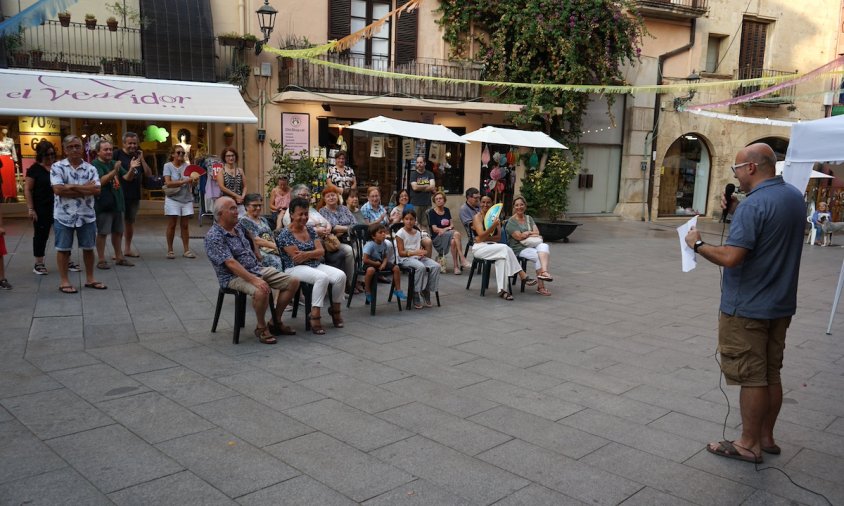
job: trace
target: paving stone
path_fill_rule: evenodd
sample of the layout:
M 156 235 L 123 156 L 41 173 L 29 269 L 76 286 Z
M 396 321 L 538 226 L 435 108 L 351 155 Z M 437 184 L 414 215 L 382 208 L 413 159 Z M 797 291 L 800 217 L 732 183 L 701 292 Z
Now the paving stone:
M 465 455 L 421 436 L 413 437 L 373 451 L 371 455 L 433 483 L 447 491 L 476 503 L 489 504 L 509 495 L 529 484 L 527 480 Z
M 477 456 L 484 461 L 574 498 L 590 504 L 619 504 L 640 489 L 640 484 L 587 464 L 541 448 L 519 440 L 514 440 Z
M 795 501 L 778 496 L 762 490 L 756 490 L 753 495 L 742 503 L 742 506 L 794 506 Z M 819 502 L 816 504 L 829 504 L 825 502 Z
M 568 426 L 550 421 L 545 418 L 505 406 L 500 406 L 468 418 L 469 420 L 503 433 L 572 458 L 578 459 L 609 443 L 608 440 Z
M 342 374 L 335 373 L 303 381 L 298 384 L 368 413 L 375 413 L 411 402 L 407 398 L 384 389 L 349 377 Z
M 316 361 L 323 357 L 315 359 L 308 359 L 290 355 L 284 352 L 259 352 L 245 357 L 245 360 L 254 365 L 273 374 L 294 382 L 312 378 L 333 373 L 332 369 L 320 366 Z
M 583 349 L 588 349 L 598 344 L 597 343 L 585 344 L 581 342 L 575 342 L 569 343 L 566 341 L 563 342 L 549 343 L 538 343 L 524 347 L 524 351 L 538 357 L 542 358 L 541 362 L 535 364 L 525 365 L 528 367 L 547 362 L 550 360 L 560 363 L 583 368 L 589 370 L 600 371 L 617 363 L 610 358 L 596 355 L 587 354 Z
M 52 439 L 47 442 L 59 455 L 104 493 L 108 493 L 181 471 L 181 466 L 119 425 L 110 426 Z
M 401 486 L 391 491 L 369 500 L 362 504 L 366 506 L 419 506 L 432 505 L 471 506 L 472 503 L 456 495 L 449 493 L 425 480 L 420 479 Z
M 165 357 L 201 374 L 210 378 L 216 378 L 234 375 L 251 371 L 253 369 L 247 363 L 234 359 L 207 347 L 197 347 L 193 348 L 186 348 L 169 351 L 162 353 Z
M 614 395 L 592 388 L 574 383 L 568 382 L 546 390 L 542 392 L 579 405 L 593 408 L 606 413 L 628 419 L 638 423 L 646 424 L 666 414 L 669 410 L 620 396 Z
M 176 367 L 174 368 L 138 374 L 132 377 L 182 405 L 190 406 L 237 395 L 237 392 L 184 367 Z
M 262 447 L 297 437 L 311 432 L 314 430 L 288 416 L 246 397 L 238 395 L 194 406 L 192 410 L 211 422 L 240 438 L 258 447 Z
M 463 363 L 456 366 L 456 368 L 501 381 L 507 383 L 538 392 L 562 383 L 560 379 L 550 376 L 538 373 L 533 370 L 527 370 L 484 358 L 480 358 L 475 360 Z
M 48 447 L 36 437 L 26 427 L 16 420 L 0 422 L 0 482 L 7 482 L 21 479 L 66 467 L 66 463 L 61 459 Z M 0 493 L 0 498 L 4 497 Z
M 238 498 L 238 504 L 245 506 L 287 506 L 309 505 L 332 506 L 353 506 L 357 503 L 317 481 L 307 476 L 303 475 Z
M 146 393 L 99 403 L 97 406 L 135 434 L 152 444 L 213 428 L 213 425 L 185 408 L 156 392 Z
M 116 369 L 128 375 L 174 367 L 178 365 L 157 353 L 153 352 L 138 344 L 127 344 L 122 345 L 106 347 L 90 350 L 89 353 L 107 363 Z
M 134 327 L 130 325 L 122 324 L 117 325 L 113 322 L 93 325 L 86 322 L 84 329 L 84 340 L 86 349 L 91 349 L 108 346 L 112 346 L 127 343 L 134 343 L 138 341 L 137 333 Z
M 613 443 L 582 459 L 583 461 L 614 473 L 647 485 L 659 491 L 663 491 L 697 504 L 721 505 L 726 504 L 739 504 L 753 493 L 752 488 L 682 465 L 617 443 Z
M 844 436 L 840 436 L 829 432 L 813 430 L 784 421 L 777 421 L 775 435 L 782 443 L 789 443 L 801 447 L 807 448 L 837 457 L 844 457 Z
M 62 385 L 35 367 L 22 360 L 15 360 L 13 364 L 4 366 L 0 373 L 0 399 L 15 396 L 52 390 L 62 388 Z
M 50 372 L 66 369 L 70 369 L 88 365 L 99 364 L 100 360 L 88 353 L 81 351 L 72 352 L 42 355 L 44 354 L 28 354 L 25 359 L 43 372 Z
M 508 441 L 511 437 L 473 422 L 465 420 L 445 412 L 418 403 L 414 403 L 378 413 L 379 417 L 468 455 L 474 455 Z
M 189 471 L 184 471 L 179 473 L 161 478 L 112 493 L 108 496 L 113 502 L 121 506 L 143 506 L 159 504 L 177 504 L 181 506 L 238 505 L 222 493 Z
M 387 345 L 393 349 L 405 351 L 404 356 L 408 357 L 413 356 L 423 357 L 428 360 L 437 363 L 449 366 L 453 366 L 467 361 L 476 359 L 477 356 L 469 352 L 461 351 L 455 348 L 438 345 L 427 340 L 415 338 L 409 338 Z M 385 359 L 385 361 L 395 359 Z M 423 319 L 423 323 L 427 323 Z
M 56 371 L 51 374 L 54 378 L 79 395 L 89 401 L 95 403 L 130 395 L 134 395 L 149 391 L 147 387 L 113 368 L 104 364 L 96 364 L 68 370 Z
M 498 405 L 494 402 L 454 391 L 442 385 L 417 377 L 412 377 L 381 385 L 381 387 L 389 390 L 408 398 L 450 413 L 462 418 L 490 409 Z
M 723 430 L 723 425 L 693 417 L 681 413 L 671 412 L 647 425 L 650 427 L 676 435 L 700 443 L 702 447 L 714 440 L 719 440 Z
M 588 503 L 583 502 L 534 483 L 495 503 L 496 506 L 583 506 Z
M 628 364 L 616 364 L 602 369 L 602 373 L 634 383 L 643 384 L 676 392 L 688 396 L 701 396 L 710 390 L 712 383 L 704 384 L 695 381 L 678 378 L 669 374 L 657 372 L 641 368 Z
M 667 494 L 656 490 L 650 487 L 645 487 L 623 503 L 626 506 L 691 506 L 696 503 L 686 501 L 676 496 Z M 746 502 L 741 504 L 747 504 Z
M 113 420 L 74 393 L 66 389 L 59 389 L 16 397 L 0 401 L 3 406 L 40 438 L 44 440 L 108 425 L 113 424 Z
M 726 406 L 688 395 L 643 384 L 624 393 L 625 397 L 633 399 L 653 405 L 658 406 L 696 418 L 723 425 L 727 413 Z M 727 422 L 729 427 L 735 427 L 741 422 L 739 413 L 731 412 Z
M 498 361 L 515 367 L 526 368 L 548 361 L 548 357 L 544 357 L 532 353 L 527 348 L 519 349 L 491 344 L 481 340 L 476 340 L 456 346 L 456 349 L 492 360 Z
M 785 465 L 785 470 L 790 473 L 794 470 L 802 472 L 830 482 L 841 482 L 841 477 L 844 476 L 844 458 L 837 457 L 833 456 L 809 449 L 803 449 L 792 458 Z M 782 463 L 773 463 L 773 457 L 766 459 L 771 461 L 769 465 L 783 465 Z
M 844 417 L 839 417 L 832 422 L 825 430 L 835 434 L 844 436 Z
M 346 375 L 367 383 L 375 385 L 409 377 L 408 373 L 390 366 L 372 361 L 343 352 L 335 354 L 324 356 L 314 359 L 313 363 Z
M 382 461 L 332 438 L 325 434 L 317 432 L 267 447 L 267 451 L 329 487 L 358 502 L 365 501 L 413 480 L 413 476 Z
M 630 446 L 652 454 L 664 457 L 677 462 L 682 462 L 701 450 L 700 444 L 694 441 L 597 411 L 590 408 L 559 421 L 562 424 L 582 430 L 603 438 Z
M 406 356 L 412 355 L 414 352 L 406 347 L 402 348 L 395 347 L 395 343 L 379 344 L 357 337 L 348 336 L 341 339 L 332 340 L 332 346 L 351 354 L 374 361 L 379 362 L 396 359 Z
M 341 441 L 363 451 L 368 451 L 411 436 L 411 433 L 397 426 L 351 407 L 332 399 L 325 399 L 320 401 L 290 409 L 286 411 L 288 415 Z
M 423 356 L 415 356 L 411 357 L 406 357 L 386 362 L 387 365 L 414 375 L 439 383 L 452 388 L 460 388 L 485 381 L 487 378 L 483 376 L 444 365 L 438 365 L 438 363 Z
M 84 478 L 71 468 L 65 468 L 47 472 L 19 480 L 5 483 L 0 486 L 0 503 L 4 504 L 27 505 L 62 505 L 73 506 L 84 505 L 88 506 L 109 505 L 114 504 Z
M 558 398 L 529 390 L 495 380 L 490 380 L 461 389 L 460 392 L 473 397 L 477 396 L 546 418 L 550 420 L 558 420 L 583 410 L 584 406 L 568 402 Z
M 324 398 L 324 396 L 314 391 L 265 372 L 252 370 L 252 371 L 232 376 L 218 378 L 218 382 L 279 411 L 285 410 L 289 408 L 313 402 Z
M 180 463 L 193 473 L 230 497 L 237 497 L 250 493 L 291 478 L 299 474 L 296 470 L 286 465 L 265 452 L 219 429 L 214 429 L 159 443 L 156 447 Z

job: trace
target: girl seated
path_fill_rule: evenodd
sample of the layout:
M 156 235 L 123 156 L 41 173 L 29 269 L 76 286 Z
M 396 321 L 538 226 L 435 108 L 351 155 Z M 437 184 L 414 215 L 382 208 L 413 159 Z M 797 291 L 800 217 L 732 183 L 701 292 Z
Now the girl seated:
M 397 254 L 402 265 L 412 268 L 415 272 L 414 283 L 414 306 L 417 310 L 423 307 L 432 307 L 431 298 L 431 292 L 437 292 L 440 272 L 438 263 L 427 256 L 427 252 L 422 243 L 422 232 L 416 228 L 416 212 L 412 210 L 405 210 L 402 217 L 403 226 L 395 235 Z

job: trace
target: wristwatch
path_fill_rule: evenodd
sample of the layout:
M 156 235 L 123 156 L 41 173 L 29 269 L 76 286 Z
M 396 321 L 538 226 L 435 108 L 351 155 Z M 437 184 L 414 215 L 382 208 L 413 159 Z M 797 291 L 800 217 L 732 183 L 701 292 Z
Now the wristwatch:
M 700 240 L 697 240 L 694 244 L 693 249 L 695 253 L 697 253 L 699 248 L 700 247 L 705 244 L 704 241 Z

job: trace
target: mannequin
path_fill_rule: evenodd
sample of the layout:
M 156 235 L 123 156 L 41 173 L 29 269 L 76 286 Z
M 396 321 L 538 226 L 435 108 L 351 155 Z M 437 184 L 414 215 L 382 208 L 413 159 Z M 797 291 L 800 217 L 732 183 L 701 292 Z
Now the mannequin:
M 185 152 L 185 161 L 189 164 L 193 164 L 190 158 L 191 154 L 191 134 L 189 130 L 183 128 L 178 131 L 177 136 L 179 140 L 178 145 L 184 148 Z
M 17 199 L 16 172 L 18 157 L 16 152 L 14 140 L 8 136 L 8 127 L 2 126 L 0 129 L 0 198 L 0 202 Z

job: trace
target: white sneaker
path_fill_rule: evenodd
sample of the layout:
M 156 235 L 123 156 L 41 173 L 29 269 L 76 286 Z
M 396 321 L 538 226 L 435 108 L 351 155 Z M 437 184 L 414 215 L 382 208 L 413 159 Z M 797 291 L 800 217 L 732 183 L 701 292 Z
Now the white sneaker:
M 440 256 L 438 260 L 440 265 L 440 271 L 441 273 L 445 273 L 447 269 L 446 264 L 446 260 L 444 256 Z

